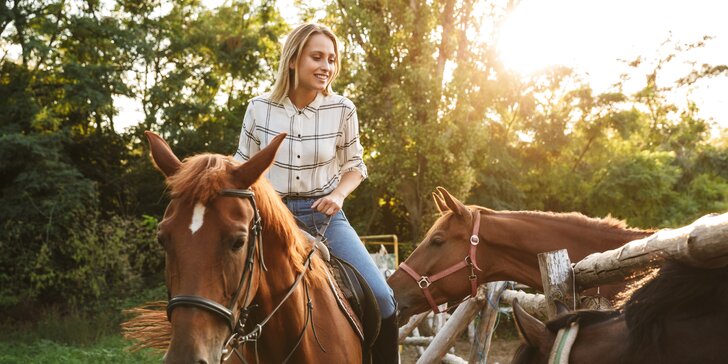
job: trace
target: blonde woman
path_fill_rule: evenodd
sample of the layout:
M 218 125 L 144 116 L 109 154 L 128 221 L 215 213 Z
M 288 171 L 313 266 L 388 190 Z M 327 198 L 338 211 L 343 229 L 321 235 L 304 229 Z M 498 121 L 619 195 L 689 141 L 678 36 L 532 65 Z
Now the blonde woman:
M 316 24 L 304 24 L 293 30 L 288 36 L 283 48 L 277 76 L 271 92 L 251 99 L 245 114 L 239 144 L 234 158 L 244 162 L 265 146 L 278 134 L 284 132 L 289 134 L 277 153 L 275 162 L 266 175 L 290 210 L 308 229 L 311 235 L 331 217 L 325 235 L 332 253 L 351 264 L 364 276 L 376 296 L 382 319 L 380 334 L 373 347 L 373 363 L 398 363 L 396 309 L 393 293 L 344 214 L 342 207 L 347 196 L 356 189 L 368 173 L 362 158 L 363 149 L 360 143 L 356 108 L 348 98 L 332 93 L 331 84 L 340 71 L 340 54 L 336 37 L 328 27 Z

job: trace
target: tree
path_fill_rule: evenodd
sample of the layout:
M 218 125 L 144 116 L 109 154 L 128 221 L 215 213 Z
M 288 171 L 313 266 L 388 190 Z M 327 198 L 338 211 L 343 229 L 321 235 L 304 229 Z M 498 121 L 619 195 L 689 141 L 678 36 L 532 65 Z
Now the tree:
M 152 128 L 175 136 L 176 149 L 187 155 L 203 150 L 230 154 L 234 150 L 247 98 L 262 85 L 277 51 L 277 38 L 285 29 L 286 25 L 269 3 L 253 9 L 252 2 L 240 1 L 209 11 L 197 1 L 173 2 L 120 0 L 114 3 L 67 1 L 18 1 L 1 5 L 0 22 L 4 35 L 0 63 L 0 131 L 0 203 L 0 220 L 4 231 L 0 235 L 0 252 L 5 258 L 0 274 L 5 299 L 0 305 L 22 308 L 37 303 L 94 307 L 104 295 L 125 295 L 149 275 L 157 275 L 162 254 L 153 248 L 153 226 L 140 221 L 151 221 L 143 213 L 161 213 L 160 196 L 164 196 L 163 183 L 153 171 L 142 144 L 141 131 Z M 128 133 L 120 134 L 115 131 L 115 98 L 142 96 L 148 119 Z M 172 8 L 168 14 L 163 11 L 168 4 Z
M 401 204 L 410 228 L 410 239 L 419 239 L 423 234 L 422 228 L 433 210 L 430 195 L 437 185 L 447 186 L 456 195 L 465 196 L 474 183 L 474 173 L 470 162 L 478 144 L 485 112 L 493 94 L 493 83 L 489 79 L 493 50 L 469 36 L 482 33 L 480 21 L 472 11 L 476 1 L 433 1 L 357 2 L 341 0 L 329 8 L 332 22 L 337 24 L 337 31 L 346 43 L 345 70 L 349 73 L 338 86 L 355 99 L 360 116 L 363 141 L 368 152 L 367 161 L 370 167 L 370 179 L 378 196 L 387 196 L 397 204 Z M 502 14 L 494 10 L 487 21 L 496 22 Z

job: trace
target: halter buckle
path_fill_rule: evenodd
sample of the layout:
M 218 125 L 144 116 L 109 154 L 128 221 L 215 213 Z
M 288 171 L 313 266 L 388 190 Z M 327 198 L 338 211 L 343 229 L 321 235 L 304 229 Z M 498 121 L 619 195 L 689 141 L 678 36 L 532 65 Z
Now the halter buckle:
M 471 245 L 477 246 L 479 243 L 479 237 L 477 235 L 473 235 L 470 237 L 470 241 Z
M 418 286 L 422 289 L 428 288 L 431 284 L 431 282 L 427 276 L 422 276 L 418 282 L 417 281 Z

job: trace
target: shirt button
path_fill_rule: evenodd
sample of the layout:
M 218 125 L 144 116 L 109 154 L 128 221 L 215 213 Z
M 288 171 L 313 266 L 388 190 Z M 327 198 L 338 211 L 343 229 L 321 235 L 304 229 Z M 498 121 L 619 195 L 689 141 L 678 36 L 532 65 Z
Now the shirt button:
M 297 178 L 295 179 L 300 180 L 300 177 L 298 176 L 295 177 Z
M 296 157 L 300 159 L 302 157 L 300 155 L 296 155 L 298 156 Z
M 301 134 L 299 134 L 296 136 L 300 138 L 301 136 Z

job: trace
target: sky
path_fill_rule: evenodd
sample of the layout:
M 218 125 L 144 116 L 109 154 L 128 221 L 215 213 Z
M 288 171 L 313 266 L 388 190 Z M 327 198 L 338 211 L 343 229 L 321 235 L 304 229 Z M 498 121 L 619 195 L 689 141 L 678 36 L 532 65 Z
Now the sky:
M 717 64 L 728 64 L 728 22 L 724 19 L 728 11 L 728 2 L 717 0 L 613 0 L 607 1 L 585 0 L 523 0 L 505 22 L 498 41 L 499 53 L 505 64 L 514 70 L 526 74 L 551 65 L 567 65 L 583 73 L 596 91 L 606 91 L 627 68 L 621 60 L 633 60 L 640 55 L 653 60 L 662 52 L 670 50 L 660 46 L 671 36 L 676 43 L 692 43 L 700 40 L 705 34 L 713 37 L 701 51 L 690 52 L 678 58 L 665 69 L 663 85 L 671 84 L 689 70 L 688 61 Z M 699 82 L 693 89 L 673 94 L 671 102 L 684 103 L 686 96 L 695 102 L 701 111 L 700 116 L 721 123 L 723 127 L 728 127 L 728 74 L 714 79 Z
M 508 67 L 525 75 L 549 66 L 560 65 L 572 67 L 582 73 L 596 91 L 606 91 L 627 68 L 620 59 L 631 60 L 641 55 L 655 60 L 660 50 L 665 51 L 661 44 L 671 36 L 676 43 L 693 43 L 708 35 L 714 37 L 701 51 L 690 53 L 672 63 L 666 70 L 663 81 L 667 85 L 686 73 L 688 68 L 686 61 L 697 61 L 697 63 L 728 64 L 728 22 L 724 19 L 728 11 L 728 2 L 716 0 L 522 0 L 505 21 L 497 41 L 499 52 Z M 682 104 L 687 97 L 696 102 L 703 118 L 715 121 L 728 128 L 728 75 L 697 83 L 693 88 L 674 94 L 671 101 Z M 139 122 L 143 117 L 139 103 L 130 99 L 118 99 L 117 106 L 120 110 L 119 120 L 127 121 L 116 125 L 119 130 Z M 292 0 L 279 0 L 276 6 L 288 22 L 295 25 L 299 18 Z M 225 0 L 202 0 L 211 9 Z

